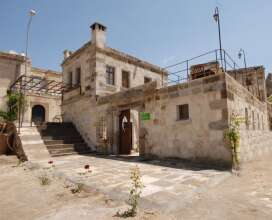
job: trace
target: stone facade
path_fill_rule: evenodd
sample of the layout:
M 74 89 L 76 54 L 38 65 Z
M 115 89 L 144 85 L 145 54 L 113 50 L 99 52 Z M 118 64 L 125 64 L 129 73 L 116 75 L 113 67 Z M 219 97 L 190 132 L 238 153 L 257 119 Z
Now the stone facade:
M 269 73 L 266 79 L 266 83 L 267 95 L 268 97 L 272 95 L 272 74 L 270 73 Z
M 105 36 L 101 36 L 107 28 L 95 23 L 92 27 L 92 33 L 95 40 L 86 44 L 74 53 L 66 51 L 63 64 L 64 82 L 72 85 L 70 90 L 65 91 L 63 95 L 62 112 L 64 121 L 72 121 L 76 126 L 85 140 L 93 150 L 115 154 L 120 154 L 122 128 L 120 124 L 120 119 L 125 110 L 130 112 L 130 121 L 125 123 L 132 125 L 132 146 L 142 157 L 176 158 L 231 166 L 232 160 L 231 150 L 223 136 L 228 127 L 232 113 L 236 113 L 243 117 L 247 117 L 247 124 L 241 126 L 241 155 L 242 161 L 249 161 L 272 150 L 272 135 L 269 125 L 269 114 L 271 114 L 271 106 L 267 104 L 264 71 L 264 67 L 254 67 L 243 70 L 226 72 L 215 62 L 197 65 L 190 69 L 193 73 L 188 82 L 166 87 L 167 73 L 162 69 L 146 62 L 122 53 L 106 46 Z M 107 66 L 113 66 L 115 71 L 114 85 L 109 85 L 107 79 Z M 122 71 L 128 72 L 130 77 L 129 82 L 129 88 L 122 88 Z M 76 74 L 80 67 L 80 85 L 73 85 L 77 78 Z M 152 78 L 151 82 L 145 82 L 144 77 Z M 246 82 L 242 77 L 241 72 L 245 72 Z M 197 71 L 201 67 L 201 72 Z
M 246 122 L 241 125 L 241 138 L 240 145 L 241 153 L 240 151 L 241 160 L 244 161 L 254 160 L 254 159 L 271 152 L 272 142 L 272 134 L 271 129 L 269 125 L 269 106 L 266 102 L 262 102 L 245 88 L 241 86 L 238 82 L 231 77 L 227 75 L 226 80 L 228 95 L 228 104 L 229 118 L 231 117 L 231 113 L 239 114 L 241 116 L 245 118 Z
M 161 85 L 167 78 L 167 74 L 163 69 L 134 57 L 106 46 L 106 28 L 102 25 L 96 23 L 91 26 L 92 37 L 92 41 L 88 42 L 75 52 L 68 51 L 64 51 L 64 60 L 62 64 L 63 70 L 63 83 L 72 87 L 65 91 L 63 95 L 62 112 L 64 121 L 71 121 L 75 124 L 87 143 L 94 149 L 99 145 L 104 145 L 105 140 L 98 135 L 99 125 L 102 117 L 100 111 L 96 107 L 96 101 L 101 97 L 117 93 L 121 91 L 129 91 L 135 87 L 144 84 L 146 79 L 153 81 L 159 81 Z M 138 119 L 138 113 L 132 110 L 131 113 L 133 122 L 133 148 L 138 148 L 139 141 L 137 131 L 139 126 Z M 110 84 L 107 80 L 107 66 L 114 68 L 114 74 L 113 79 L 114 83 Z M 122 76 L 124 71 L 128 74 L 128 85 L 126 89 L 123 85 Z
M 27 65 L 25 66 L 25 57 L 14 53 L 10 53 L 0 52 L 0 110 L 6 110 L 6 97 L 7 91 L 10 87 L 20 76 L 25 75 L 41 79 L 45 81 L 53 80 L 57 82 L 62 82 L 62 77 L 61 73 L 54 71 L 50 70 L 46 70 L 34 67 L 33 68 L 30 59 L 27 60 Z M 26 110 L 23 117 L 23 122 L 29 124 L 32 120 L 32 110 L 34 106 L 42 106 L 45 110 L 45 121 L 50 121 L 61 120 L 61 107 L 60 109 L 61 101 L 61 97 L 43 94 L 34 94 L 33 92 L 25 91 L 26 99 Z M 25 67 L 27 68 L 27 74 L 25 74 Z

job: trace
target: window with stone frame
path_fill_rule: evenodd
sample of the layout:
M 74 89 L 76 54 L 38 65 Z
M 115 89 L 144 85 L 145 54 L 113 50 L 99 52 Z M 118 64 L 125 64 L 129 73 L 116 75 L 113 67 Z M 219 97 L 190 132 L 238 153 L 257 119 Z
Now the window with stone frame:
M 102 140 L 106 140 L 107 135 L 106 122 L 106 118 L 103 116 L 99 117 L 99 119 L 97 125 L 97 135 L 98 139 Z
M 181 104 L 183 105 L 178 105 L 177 108 L 177 121 L 186 120 L 190 119 L 189 118 L 189 105 L 187 104 Z
M 255 129 L 255 120 L 254 111 L 252 111 L 252 127 L 254 131 Z
M 152 81 L 152 79 L 148 77 L 144 77 L 144 84 L 148 83 Z
M 107 64 L 106 69 L 106 83 L 110 85 L 115 85 L 115 68 L 111 66 L 108 66 Z
M 76 69 L 75 82 L 75 86 L 80 86 L 81 84 L 81 68 L 79 67 L 77 68 Z
M 129 88 L 130 86 L 130 82 L 129 77 L 130 75 L 128 71 L 122 71 L 122 87 L 125 88 Z
M 249 109 L 245 108 L 245 121 L 247 131 L 249 128 L 249 119 L 248 110 Z
M 259 113 L 257 113 L 257 119 L 258 125 L 257 123 L 258 127 L 258 130 L 260 130 L 260 120 Z
M 70 87 L 72 87 L 73 81 L 73 71 L 72 73 L 71 71 L 67 73 L 67 85 Z
M 262 130 L 264 130 L 264 118 L 262 114 Z

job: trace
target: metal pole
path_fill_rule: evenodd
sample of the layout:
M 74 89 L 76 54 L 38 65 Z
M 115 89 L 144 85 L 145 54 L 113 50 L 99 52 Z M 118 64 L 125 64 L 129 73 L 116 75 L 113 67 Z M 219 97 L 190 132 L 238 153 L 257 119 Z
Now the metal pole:
M 247 69 L 247 65 L 246 60 L 245 51 L 243 50 L 242 49 L 244 58 L 244 63 L 245 69 Z
M 28 55 L 28 51 L 29 37 L 29 33 L 32 20 L 32 18 L 35 14 L 36 16 L 36 11 L 32 10 L 30 10 L 30 14 L 28 15 L 30 15 L 29 20 L 27 26 L 26 44 L 25 53 L 25 73 L 24 73 L 27 77 L 27 69 Z M 19 125 L 19 129 L 21 127 L 24 119 L 24 112 L 21 110 L 21 106 L 20 109 L 20 113 L 18 114 L 22 114 L 22 120 L 21 121 Z M 23 96 L 25 91 L 24 92 L 24 87 L 22 91 L 20 88 L 20 97 L 22 97 Z M 20 117 L 21 119 L 21 116 L 19 116 Z M 21 102 L 20 104 L 22 104 Z
M 21 109 L 20 98 L 21 98 L 20 96 L 18 103 L 18 113 L 19 111 L 18 116 L 18 134 L 20 134 L 21 120 Z M 21 97 L 21 91 L 22 81 L 22 77 L 20 80 L 20 84 L 19 93 Z
M 189 81 L 189 62 L 190 61 L 186 60 L 186 64 L 187 68 L 186 67 L 187 71 L 187 81 Z
M 221 30 L 220 19 L 219 8 L 217 7 L 216 6 L 215 11 L 214 18 L 216 21 L 218 25 L 218 32 L 219 38 L 220 54 L 221 64 L 223 67 L 223 62 L 222 49 L 222 45 L 221 34 Z

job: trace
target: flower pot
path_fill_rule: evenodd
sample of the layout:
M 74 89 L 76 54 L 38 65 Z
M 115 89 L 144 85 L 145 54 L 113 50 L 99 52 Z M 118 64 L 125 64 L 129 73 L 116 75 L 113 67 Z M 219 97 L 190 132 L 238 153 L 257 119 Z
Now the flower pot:
M 3 134 L 0 133 L 0 156 L 2 154 L 6 154 L 8 149 L 7 141 L 7 137 Z

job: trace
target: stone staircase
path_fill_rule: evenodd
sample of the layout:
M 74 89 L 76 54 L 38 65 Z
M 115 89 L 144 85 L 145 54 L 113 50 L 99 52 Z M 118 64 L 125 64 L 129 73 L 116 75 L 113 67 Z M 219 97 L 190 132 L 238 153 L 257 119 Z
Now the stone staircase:
M 84 141 L 79 133 L 75 127 L 72 123 L 65 122 L 61 123 L 49 122 L 44 125 L 40 127 L 39 126 L 39 131 L 44 144 L 47 148 L 48 151 L 52 157 L 68 155 L 77 154 L 87 154 L 92 152 L 91 150 Z
M 23 148 L 26 155 L 30 161 L 37 161 L 46 160 L 50 160 L 51 157 L 43 141 L 37 128 L 38 127 L 32 126 L 34 127 L 27 126 L 23 126 L 25 127 L 20 128 L 20 136 Z

